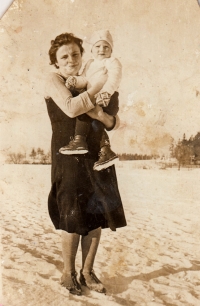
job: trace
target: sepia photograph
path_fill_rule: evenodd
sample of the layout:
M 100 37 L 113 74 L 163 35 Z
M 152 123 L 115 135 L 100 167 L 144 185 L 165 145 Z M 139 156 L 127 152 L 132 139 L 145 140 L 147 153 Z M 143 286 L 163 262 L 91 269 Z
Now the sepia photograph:
M 200 306 L 200 300 L 200 188 L 200 65 L 200 0 L 91 0 L 3 0 L 0 9 L 0 68 L 0 194 L 1 198 L 0 257 L 0 306 L 175 306 Z

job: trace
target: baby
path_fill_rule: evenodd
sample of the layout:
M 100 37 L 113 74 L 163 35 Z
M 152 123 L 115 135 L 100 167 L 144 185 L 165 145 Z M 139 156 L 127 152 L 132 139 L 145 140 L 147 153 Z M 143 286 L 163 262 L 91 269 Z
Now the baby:
M 67 88 L 72 90 L 75 89 L 80 90 L 87 87 L 87 89 L 97 82 L 100 77 L 104 79 L 104 84 L 101 90 L 96 96 L 96 103 L 103 108 L 103 111 L 113 116 L 117 115 L 119 108 L 118 92 L 117 92 L 122 76 L 122 66 L 118 59 L 111 56 L 113 47 L 113 42 L 112 37 L 109 31 L 100 30 L 93 33 L 90 42 L 92 46 L 91 52 L 94 57 L 87 62 L 81 75 L 76 77 L 72 76 L 67 79 L 66 84 Z M 76 154 L 84 154 L 88 152 L 88 148 L 86 140 L 90 127 L 91 121 L 86 121 L 80 120 L 77 116 L 74 139 L 70 141 L 70 143 L 59 150 L 60 153 L 69 155 Z M 101 147 L 99 160 L 94 165 L 93 169 L 99 171 L 108 167 L 114 164 L 119 157 L 111 150 L 109 140 L 104 130 L 103 124 L 97 120 L 93 120 L 93 125 L 95 122 L 96 128 L 103 128 L 102 138 L 100 142 L 100 147 Z

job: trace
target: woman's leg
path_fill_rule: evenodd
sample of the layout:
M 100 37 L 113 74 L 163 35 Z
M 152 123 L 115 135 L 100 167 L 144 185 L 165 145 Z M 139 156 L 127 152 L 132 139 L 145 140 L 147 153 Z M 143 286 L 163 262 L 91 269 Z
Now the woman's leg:
M 77 281 L 76 276 L 77 274 L 75 268 L 75 261 L 79 243 L 80 237 L 78 234 L 74 233 L 69 233 L 65 231 L 62 231 L 62 252 L 64 264 L 64 268 L 62 277 L 61 278 L 61 282 L 62 286 L 66 287 L 72 294 L 81 295 L 81 288 L 78 282 Z
M 93 266 L 96 254 L 100 240 L 101 234 L 101 229 L 100 227 L 96 229 L 89 232 L 87 236 L 82 236 L 81 242 L 82 250 L 82 269 L 83 273 L 90 273 L 93 268 Z
M 87 236 L 82 236 L 81 242 L 82 250 L 82 268 L 81 272 L 80 279 L 81 284 L 87 286 L 89 289 L 97 291 L 103 293 L 107 292 L 106 291 L 102 284 L 98 279 L 94 273 L 93 268 L 93 266 L 95 258 L 99 244 L 101 235 L 101 229 L 100 227 L 96 229 L 89 232 Z
M 78 248 L 80 237 L 78 234 L 74 233 L 69 233 L 65 231 L 62 231 L 62 252 L 64 264 L 64 273 L 74 273 L 75 271 L 75 260 Z

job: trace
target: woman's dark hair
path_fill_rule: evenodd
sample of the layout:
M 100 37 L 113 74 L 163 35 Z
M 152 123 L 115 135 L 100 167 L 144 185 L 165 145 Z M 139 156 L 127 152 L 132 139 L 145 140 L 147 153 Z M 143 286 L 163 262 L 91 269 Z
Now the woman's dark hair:
M 71 44 L 69 43 L 73 43 L 77 44 L 80 49 L 81 55 L 83 54 L 84 50 L 82 46 L 83 42 L 83 40 L 76 37 L 71 33 L 64 33 L 54 38 L 56 39 L 51 41 L 51 46 L 49 50 L 50 64 L 51 65 L 55 65 L 56 68 L 58 68 L 58 66 L 56 64 L 57 61 L 56 56 L 57 51 L 61 46 Z

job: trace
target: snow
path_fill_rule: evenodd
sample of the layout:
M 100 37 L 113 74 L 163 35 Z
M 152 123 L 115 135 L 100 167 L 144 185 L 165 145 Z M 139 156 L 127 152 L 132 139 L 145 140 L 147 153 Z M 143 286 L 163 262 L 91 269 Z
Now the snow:
M 83 287 L 83 296 L 79 297 L 70 295 L 59 283 L 63 267 L 61 250 L 60 231 L 55 231 L 48 215 L 47 204 L 47 199 L 50 188 L 50 166 L 45 165 L 2 165 L 0 175 L 0 193 L 2 198 L 1 213 L 2 218 L 1 245 L 2 252 L 1 261 L 2 289 L 3 295 L 0 300 L 0 304 L 4 306 L 50 306 L 61 306 L 66 305 L 73 306 L 96 305 L 117 306 L 121 305 L 148 306 L 168 305 L 178 306 L 189 305 L 200 306 L 200 262 L 199 258 L 200 250 L 200 224 L 199 220 L 200 210 L 200 189 L 198 185 L 200 178 L 200 169 L 183 169 L 179 171 L 175 168 L 163 170 L 151 161 L 150 166 L 142 168 L 141 163 L 133 162 L 118 162 L 117 167 L 118 181 L 126 215 L 128 226 L 113 232 L 109 229 L 103 230 L 102 236 L 94 267 L 96 273 L 107 289 L 107 295 L 100 294 Z M 78 273 L 81 266 L 81 252 L 79 248 L 76 263 Z

